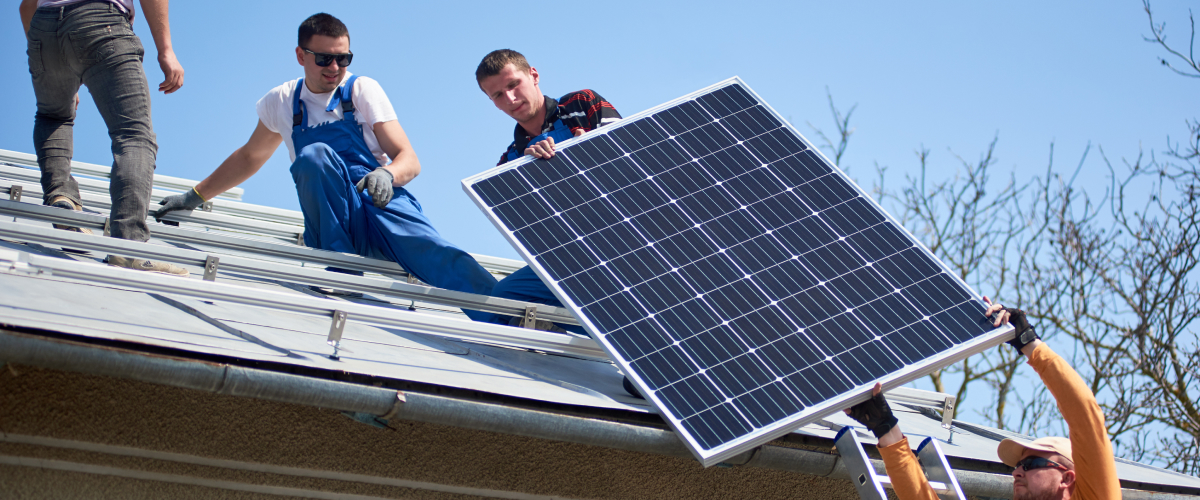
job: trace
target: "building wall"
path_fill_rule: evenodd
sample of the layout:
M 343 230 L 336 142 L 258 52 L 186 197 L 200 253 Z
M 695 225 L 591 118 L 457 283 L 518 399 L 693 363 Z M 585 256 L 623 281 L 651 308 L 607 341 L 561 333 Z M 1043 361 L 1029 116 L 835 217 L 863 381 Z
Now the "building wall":
M 358 423 L 332 410 L 247 399 L 139 382 L 6 364 L 0 372 L 0 490 L 5 498 L 281 498 L 300 496 L 347 499 L 369 497 L 426 499 L 521 498 L 519 494 L 584 499 L 858 499 L 850 481 L 753 468 L 705 468 L 690 460 L 405 421 L 393 422 L 388 430 Z M 246 462 L 429 483 L 407 487 L 240 470 Z M 79 450 L 81 442 L 181 454 L 210 462 L 187 463 L 155 457 L 122 456 L 116 449 Z M 37 436 L 69 440 L 63 446 L 13 443 L 13 436 Z M 480 488 L 489 491 L 453 492 L 454 487 Z M 234 460 L 241 464 L 212 464 L 211 459 Z

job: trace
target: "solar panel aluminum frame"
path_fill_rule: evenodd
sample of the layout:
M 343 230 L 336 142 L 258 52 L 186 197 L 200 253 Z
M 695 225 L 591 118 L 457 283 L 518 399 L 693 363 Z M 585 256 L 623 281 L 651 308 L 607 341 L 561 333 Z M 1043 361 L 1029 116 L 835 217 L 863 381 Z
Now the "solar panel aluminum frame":
M 868 399 L 875 381 L 857 386 L 820 405 L 811 407 L 768 426 L 760 428 L 735 440 L 707 450 L 703 449 L 696 438 L 681 423 L 668 413 L 661 410 L 665 405 L 603 335 L 596 334 L 600 331 L 586 316 L 580 314 L 581 306 L 575 303 L 542 266 L 532 257 L 533 253 L 523 245 L 472 187 L 475 183 L 535 161 L 532 156 L 526 156 L 462 180 L 463 190 L 521 255 L 533 270 L 575 316 L 588 332 L 609 354 L 627 376 L 660 410 L 660 414 L 679 435 L 696 458 L 706 467 L 720 463 L 808 424 Z M 848 181 L 854 190 L 882 213 L 885 219 L 901 231 L 919 248 L 934 258 L 940 269 L 978 300 L 979 294 L 941 261 L 917 238 L 884 209 L 864 190 L 829 159 L 772 107 L 738 77 L 734 77 L 625 118 L 617 122 L 556 144 L 556 150 L 563 151 L 580 142 L 618 130 L 623 126 L 698 97 L 731 85 L 739 85 L 791 132 L 838 174 Z M 935 356 L 897 370 L 878 380 L 886 391 L 906 384 L 936 370 L 998 345 L 1012 337 L 1014 329 L 1009 323 L 957 345 Z

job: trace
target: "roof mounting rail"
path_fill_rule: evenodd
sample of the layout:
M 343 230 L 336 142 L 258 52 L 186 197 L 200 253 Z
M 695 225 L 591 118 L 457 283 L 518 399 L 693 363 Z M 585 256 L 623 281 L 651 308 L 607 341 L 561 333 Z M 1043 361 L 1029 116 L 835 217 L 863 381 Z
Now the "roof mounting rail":
M 225 283 L 204 281 L 130 270 L 103 265 L 0 249 L 0 272 L 39 273 L 119 286 L 141 291 L 167 293 L 204 300 L 217 300 L 329 318 L 337 311 L 343 311 L 351 321 L 366 324 L 401 328 L 412 332 L 469 341 L 609 361 L 608 355 L 590 338 L 492 324 L 363 304 L 325 299 Z
M 183 191 L 189 190 L 199 182 L 180 178 L 154 174 L 154 186 Z M 112 168 L 94 164 L 72 161 L 71 166 L 72 172 L 80 174 L 103 178 L 110 178 Z M 37 168 L 38 166 L 36 155 L 6 150 L 0 150 L 0 161 Z M 233 188 L 217 196 L 219 197 L 236 200 L 240 200 L 244 192 L 243 188 Z
M 354 270 L 400 277 L 407 276 L 407 272 L 394 262 L 335 252 L 296 246 L 291 244 L 237 236 L 210 231 L 202 231 L 156 224 L 152 229 L 152 238 L 189 244 L 197 244 L 250 253 L 265 257 L 271 257 Z M 100 215 L 69 211 L 58 208 L 10 201 L 0 199 L 0 214 L 21 218 L 95 229 L 103 229 L 107 218 Z
M 301 212 L 279 209 L 223 199 L 217 199 L 213 201 L 213 213 L 193 212 L 189 214 L 175 213 L 169 215 L 165 220 L 200 225 L 206 227 L 278 238 L 298 246 L 303 246 L 303 218 Z M 37 174 L 29 169 L 0 165 L 0 179 L 13 179 L 21 182 L 14 184 L 25 196 L 41 196 L 41 187 Z M 79 182 L 86 209 L 109 210 L 110 200 L 107 191 L 108 182 L 79 178 Z M 511 274 L 525 265 L 523 261 L 478 254 L 470 254 L 489 272 L 504 275 Z M 152 201 L 156 201 L 169 194 L 156 189 L 152 196 Z M 96 188 L 94 194 L 83 188 L 93 182 Z M 0 187 L 0 194 L 8 193 L 12 188 Z M 13 171 L 27 171 L 21 175 L 10 175 Z M 153 225 L 155 233 L 163 226 Z
M 308 267 L 257 260 L 248 258 L 130 241 L 10 222 L 0 221 L 0 236 L 22 241 L 65 246 L 72 248 L 204 267 L 204 281 L 215 281 L 218 272 L 225 273 L 230 272 L 274 279 L 278 279 L 403 299 L 522 317 L 530 307 L 537 307 L 539 318 L 558 323 L 579 324 L 569 309 L 442 289 L 425 285 L 410 284 L 386 278 L 378 278 L 329 272 L 317 267 Z
M 200 206 L 196 210 L 188 212 L 174 212 L 165 217 L 164 220 L 200 225 L 210 228 L 281 238 L 291 241 L 296 240 L 298 234 L 302 234 L 304 230 L 303 225 L 283 224 L 277 222 L 261 220 L 202 210 Z M 112 205 L 108 194 L 101 195 L 81 190 L 81 197 L 86 208 L 107 212 Z M 39 182 L 12 184 L 29 196 L 36 196 L 40 199 L 43 193 Z M 147 215 L 148 219 L 152 217 L 153 208 Z M 0 172 L 0 179 L 4 179 L 4 175 Z
M 302 212 L 251 204 L 218 197 L 210 201 L 215 212 L 227 215 L 300 226 L 304 225 Z M 86 207 L 107 210 L 110 205 L 109 181 L 82 177 L 76 179 Z M 26 190 L 41 192 L 40 171 L 30 168 L 0 163 L 0 179 L 5 180 L 1 184 L 6 184 L 11 180 L 25 185 Z M 178 191 L 154 188 L 151 195 L 151 205 L 153 206 L 164 197 L 177 194 Z
M 955 415 L 956 397 L 945 393 L 917 389 L 901 386 L 886 391 L 886 396 L 889 400 L 904 403 L 931 408 L 940 412 L 942 417 L 941 426 L 946 429 L 950 429 Z

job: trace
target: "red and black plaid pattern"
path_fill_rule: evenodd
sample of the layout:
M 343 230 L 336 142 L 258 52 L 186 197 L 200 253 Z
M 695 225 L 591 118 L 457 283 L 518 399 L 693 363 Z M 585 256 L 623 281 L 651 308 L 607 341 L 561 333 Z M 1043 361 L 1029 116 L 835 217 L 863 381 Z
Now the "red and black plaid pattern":
M 573 132 L 581 129 L 585 132 L 589 131 L 621 118 L 614 106 L 597 93 L 589 89 L 585 89 L 564 95 L 557 100 L 545 95 L 546 113 L 541 133 L 552 130 L 556 121 L 560 120 Z M 518 123 L 514 132 L 514 141 L 502 155 L 497 165 L 506 163 L 510 153 L 516 151 L 518 157 L 522 156 L 530 141 L 534 136 L 529 135 Z

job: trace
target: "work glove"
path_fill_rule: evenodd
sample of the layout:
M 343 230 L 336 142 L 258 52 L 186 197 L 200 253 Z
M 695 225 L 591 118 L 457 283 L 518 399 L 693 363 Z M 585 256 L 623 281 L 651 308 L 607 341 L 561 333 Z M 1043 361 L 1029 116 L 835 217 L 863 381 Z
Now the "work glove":
M 865 426 L 878 438 L 886 434 L 898 423 L 898 419 L 894 416 L 883 394 L 879 393 L 867 400 L 854 406 L 846 411 L 851 417 Z
M 1040 339 L 1035 330 L 1028 322 L 1025 312 L 1019 309 L 1013 308 L 1004 308 L 1009 314 L 1009 322 L 1014 326 L 1016 334 L 1014 338 L 1006 342 L 1017 350 L 1019 355 L 1021 352 L 1024 347 L 1035 340 Z
M 378 208 L 383 208 L 389 203 L 393 196 L 393 185 L 394 177 L 390 172 L 383 168 L 376 168 L 361 179 L 356 185 L 356 190 L 360 192 L 365 189 L 371 197 L 374 205 Z
M 155 212 L 154 216 L 157 221 L 162 222 L 162 218 L 171 212 L 181 210 L 194 210 L 206 201 L 199 194 L 194 188 L 184 193 L 165 197 L 158 203 L 163 206 Z

